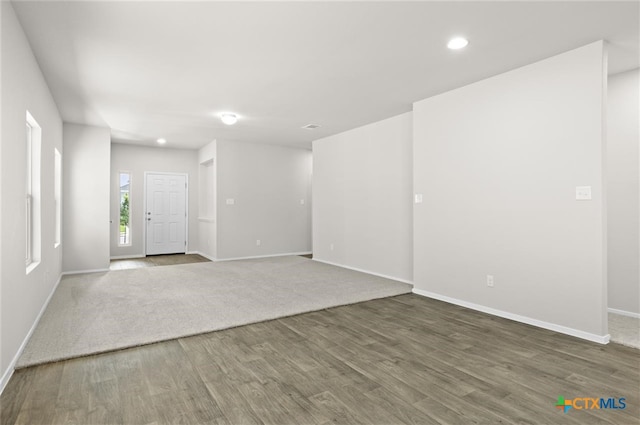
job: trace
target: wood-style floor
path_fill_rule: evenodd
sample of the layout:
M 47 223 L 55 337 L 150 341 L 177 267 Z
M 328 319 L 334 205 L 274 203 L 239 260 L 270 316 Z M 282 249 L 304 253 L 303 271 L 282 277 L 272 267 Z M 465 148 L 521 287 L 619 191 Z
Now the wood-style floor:
M 0 399 L 1 424 L 122 423 L 128 424 L 201 423 L 243 424 L 432 424 L 507 423 L 530 424 L 640 424 L 640 351 L 614 344 L 599 345 L 414 295 L 397 296 L 121 351 L 51 364 L 16 371 Z M 626 410 L 569 410 L 566 414 L 554 406 L 558 397 L 626 398 Z

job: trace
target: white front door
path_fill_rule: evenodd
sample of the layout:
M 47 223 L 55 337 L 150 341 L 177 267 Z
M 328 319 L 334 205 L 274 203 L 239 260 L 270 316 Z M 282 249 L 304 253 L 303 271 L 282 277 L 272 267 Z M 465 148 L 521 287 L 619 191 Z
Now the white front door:
M 146 209 L 145 213 L 146 227 L 146 255 L 181 253 L 186 252 L 186 176 L 179 174 L 146 174 Z

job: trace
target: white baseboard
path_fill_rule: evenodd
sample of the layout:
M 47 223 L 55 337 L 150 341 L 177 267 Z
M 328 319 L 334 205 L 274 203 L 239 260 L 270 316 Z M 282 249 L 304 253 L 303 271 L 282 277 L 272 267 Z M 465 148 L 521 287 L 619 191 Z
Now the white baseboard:
M 619 315 L 626 316 L 634 318 L 640 318 L 640 313 L 638 313 L 622 310 L 610 308 L 608 308 L 608 312 L 611 313 Z
M 147 256 L 143 255 L 139 255 L 139 254 L 137 255 L 129 255 L 115 256 L 111 256 L 110 259 L 112 260 L 131 259 L 144 258 Z
M 341 264 L 319 259 L 313 258 L 313 260 L 318 262 L 335 266 L 347 269 L 364 273 L 384 278 L 397 281 L 408 284 L 413 285 L 412 281 L 396 277 L 378 273 L 362 269 Z
M 82 270 L 70 271 L 66 271 L 62 273 L 63 276 L 68 275 L 82 274 L 91 273 L 107 272 L 111 270 L 109 268 L 105 268 L 103 269 L 94 269 Z
M 313 253 L 310 251 L 308 252 L 298 252 L 288 253 L 274 254 L 254 256 L 241 257 L 225 258 L 218 258 L 212 261 L 220 262 L 225 261 L 230 261 L 250 259 L 269 258 L 274 257 L 291 256 L 308 255 Z
M 53 288 L 45 301 L 32 326 L 24 339 L 17 352 L 10 363 L 6 371 L 5 370 L 0 381 L 0 395 L 3 392 L 14 372 L 15 366 L 22 353 L 39 322 L 42 316 L 54 294 L 61 281 L 63 274 L 60 274 Z
M 609 344 L 610 334 L 602 336 L 563 326 L 516 314 L 495 309 L 485 306 L 438 294 L 414 288 L 413 293 L 464 307 L 523 323 L 583 339 L 601 344 Z

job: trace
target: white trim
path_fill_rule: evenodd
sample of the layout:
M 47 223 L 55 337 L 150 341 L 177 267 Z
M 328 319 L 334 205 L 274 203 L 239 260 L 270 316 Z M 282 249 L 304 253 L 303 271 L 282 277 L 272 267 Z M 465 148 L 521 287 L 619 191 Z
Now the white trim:
M 408 280 L 396 277 L 378 273 L 358 268 L 348 266 L 341 264 L 319 259 L 313 258 L 313 261 L 315 261 L 343 268 L 360 272 L 380 277 L 397 281 L 408 284 L 413 285 L 413 281 Z
M 131 259 L 143 258 L 147 257 L 145 255 L 141 255 L 135 254 L 137 255 L 130 255 L 112 256 L 109 258 L 112 260 Z
M 22 354 L 25 347 L 36 328 L 39 322 L 62 279 L 63 274 L 60 274 L 54 286 L 44 303 L 33 324 L 8 367 L 0 379 L 0 395 L 1 395 L 13 374 L 15 369 L 15 365 Z
M 586 332 L 556 324 L 542 321 L 528 317 L 495 309 L 481 305 L 438 294 L 414 288 L 413 293 L 430 298 L 436 299 L 442 301 L 489 314 L 546 329 L 587 340 L 601 344 L 608 344 L 610 338 L 609 334 L 603 336 Z
M 608 313 L 610 313 L 629 317 L 636 318 L 640 318 L 640 313 L 638 313 L 622 310 L 610 308 L 608 308 Z
M 111 270 L 108 268 L 104 268 L 102 269 L 92 269 L 84 270 L 66 271 L 62 273 L 63 276 L 66 275 L 84 274 L 87 273 L 94 273 L 107 272 Z
M 37 268 L 40 263 L 40 261 L 34 261 L 30 263 L 29 263 L 26 268 L 26 275 L 30 274 L 31 272 Z
M 298 252 L 288 253 L 274 254 L 266 255 L 252 256 L 242 257 L 224 258 L 220 258 L 213 260 L 217 262 L 230 261 L 250 259 L 269 258 L 273 257 L 292 256 L 308 255 L 313 253 L 310 251 L 306 252 Z

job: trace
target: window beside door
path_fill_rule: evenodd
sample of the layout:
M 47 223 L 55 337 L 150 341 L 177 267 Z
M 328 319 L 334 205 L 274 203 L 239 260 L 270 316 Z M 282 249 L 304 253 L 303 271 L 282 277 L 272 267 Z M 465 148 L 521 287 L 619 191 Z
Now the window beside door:
M 119 233 L 118 246 L 131 246 L 131 201 L 130 203 L 131 175 L 127 172 L 119 172 L 119 179 L 120 202 L 119 213 Z

